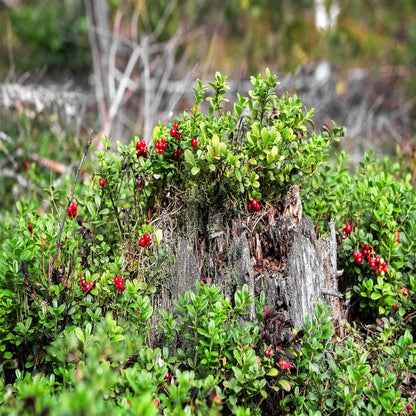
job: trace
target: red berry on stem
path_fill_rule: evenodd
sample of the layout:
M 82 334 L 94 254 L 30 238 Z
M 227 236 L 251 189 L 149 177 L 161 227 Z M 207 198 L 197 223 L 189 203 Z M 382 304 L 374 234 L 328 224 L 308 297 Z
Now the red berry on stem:
M 144 238 L 140 238 L 139 243 L 140 246 L 144 247 L 146 244 L 146 240 Z
M 33 229 L 30 221 L 28 224 L 28 229 L 30 233 L 33 233 Z
M 173 128 L 177 130 L 179 126 L 178 127 L 178 123 L 175 122 L 173 125 Z
M 150 241 L 151 238 L 149 233 L 146 233 L 144 236 L 144 238 L 146 242 Z
M 170 374 L 168 371 L 164 377 L 165 380 L 168 380 L 170 378 Z
M 198 143 L 196 138 L 194 137 L 191 142 L 192 147 L 196 147 Z
M 170 131 L 170 136 L 172 137 L 176 137 L 177 132 L 175 128 L 172 128 Z
M 214 402 L 218 405 L 220 405 L 222 402 L 221 398 L 219 396 L 215 396 L 214 398 Z
M 181 133 L 177 132 L 175 137 L 176 137 L 177 140 L 180 140 L 181 136 Z
M 99 185 L 101 186 L 105 186 L 107 183 L 108 182 L 104 179 L 102 177 L 99 181 Z

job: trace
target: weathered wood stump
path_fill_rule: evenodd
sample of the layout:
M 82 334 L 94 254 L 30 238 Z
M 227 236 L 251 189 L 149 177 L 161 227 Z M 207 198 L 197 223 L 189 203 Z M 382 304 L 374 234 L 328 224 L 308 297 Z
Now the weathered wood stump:
M 174 258 L 173 262 L 165 265 L 164 280 L 157 285 L 157 292 L 153 295 L 154 325 L 160 320 L 159 310 L 163 308 L 172 312 L 174 308 L 173 301 L 190 289 L 196 291 L 196 281 L 209 284 L 214 283 L 221 286 L 224 293 L 232 299 L 236 290 L 247 284 L 250 293 L 255 297 L 263 290 L 266 296 L 267 306 L 272 307 L 292 321 L 294 327 L 299 328 L 304 322 L 306 315 L 313 314 L 316 302 L 330 305 L 333 312 L 334 324 L 338 324 L 341 316 L 340 297 L 337 284 L 339 275 L 336 262 L 336 240 L 334 223 L 330 222 L 330 235 L 318 241 L 311 217 L 302 217 L 302 208 L 297 187 L 292 187 L 288 195 L 277 208 L 265 206 L 261 213 L 248 216 L 238 214 L 232 218 L 227 217 L 225 213 L 214 208 L 206 208 L 196 203 L 190 203 L 182 211 L 172 215 L 167 213 L 161 216 L 164 232 L 163 246 Z M 252 304 L 248 319 L 255 321 L 255 308 Z

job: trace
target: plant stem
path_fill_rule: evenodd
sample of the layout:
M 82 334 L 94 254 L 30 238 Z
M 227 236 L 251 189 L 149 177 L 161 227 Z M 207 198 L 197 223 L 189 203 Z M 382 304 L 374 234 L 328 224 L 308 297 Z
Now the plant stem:
M 63 229 L 66 221 L 68 210 L 74 198 L 74 190 L 78 179 L 82 164 L 83 164 L 90 146 L 92 142 L 93 135 L 93 131 L 91 128 L 88 133 L 88 140 L 86 144 L 84 149 L 82 158 L 78 167 L 72 187 L 70 196 L 61 224 L 57 242 L 56 247 L 55 253 L 52 261 L 49 266 L 48 275 L 50 281 L 51 279 L 51 272 L 55 265 L 59 252 L 62 235 Z

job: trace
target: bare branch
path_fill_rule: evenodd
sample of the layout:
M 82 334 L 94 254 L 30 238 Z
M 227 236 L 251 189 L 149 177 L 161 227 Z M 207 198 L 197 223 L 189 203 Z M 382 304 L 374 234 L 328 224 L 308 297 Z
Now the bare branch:
M 74 198 L 74 192 L 81 168 L 84 162 L 93 138 L 93 131 L 91 128 L 88 133 L 88 140 L 84 149 L 83 154 L 76 173 L 72 187 L 69 200 L 65 211 L 63 217 L 56 245 L 55 253 L 52 261 L 49 266 L 49 280 L 51 277 L 51 272 L 54 267 L 56 261 L 59 253 L 60 246 L 62 235 L 63 229 L 66 221 L 68 210 Z

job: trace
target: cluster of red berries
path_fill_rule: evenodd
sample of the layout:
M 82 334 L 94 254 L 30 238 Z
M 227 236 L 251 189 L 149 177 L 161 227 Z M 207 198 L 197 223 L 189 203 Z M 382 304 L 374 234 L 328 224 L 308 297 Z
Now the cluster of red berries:
M 68 215 L 71 219 L 71 217 L 76 217 L 77 215 L 77 203 L 73 202 L 68 209 Z
M 99 181 L 99 185 L 102 187 L 106 185 L 107 183 L 108 182 L 104 179 L 102 177 Z
M 163 138 L 161 140 L 156 142 L 155 145 L 156 152 L 160 154 L 163 154 L 164 150 L 165 150 L 167 145 L 166 140 L 167 139 Z
M 140 238 L 139 243 L 140 246 L 143 247 L 147 246 L 147 247 L 151 245 L 151 237 L 149 233 L 147 233 L 143 236 L 145 237 Z
M 260 211 L 261 207 L 259 202 L 254 198 L 253 200 L 247 202 L 247 208 L 248 212 L 256 212 Z
M 196 147 L 198 143 L 197 139 L 195 138 L 197 137 L 193 137 L 191 141 L 191 143 L 192 147 Z
M 33 234 L 33 229 L 30 221 L 28 224 L 28 228 L 29 232 Z
M 126 290 L 125 289 L 123 277 L 119 276 L 115 276 L 114 278 L 114 282 L 116 289 L 120 289 L 122 291 Z
M 283 370 L 286 370 L 289 374 L 290 372 L 290 371 L 293 367 L 293 365 L 283 360 L 280 360 L 279 363 L 280 368 Z
M 146 144 L 144 140 L 140 140 L 140 141 L 136 143 L 137 157 L 143 156 L 146 160 L 148 156 L 147 152 L 147 148 Z
M 342 234 L 343 238 L 347 238 L 351 232 L 355 231 L 354 230 L 350 224 L 349 222 L 345 222 L 345 227 L 342 231 Z
M 268 347 L 264 352 L 264 353 L 266 357 L 270 357 L 271 355 L 271 347 Z
M 357 264 L 361 265 L 363 260 L 363 256 L 366 258 L 371 268 L 375 270 L 376 275 L 380 275 L 384 276 L 387 271 L 387 264 L 384 259 L 377 256 L 373 248 L 372 248 L 367 244 L 363 244 L 362 248 L 363 247 L 362 251 L 353 251 L 353 258 L 356 260 Z
M 404 287 L 406 288 L 401 288 L 398 290 L 399 294 L 400 292 L 405 299 L 407 297 L 409 292 L 408 288 Z
M 84 293 L 92 289 L 94 285 L 94 283 L 91 279 L 91 281 L 87 283 L 85 279 L 81 279 L 80 281 L 80 285 L 82 288 L 83 293 Z
M 182 155 L 183 154 L 183 150 L 180 148 L 178 148 L 175 152 L 174 151 L 173 158 L 175 161 L 179 160 L 179 159 Z
M 181 138 L 181 134 L 182 133 L 178 132 L 178 127 L 179 129 L 178 123 L 174 123 L 173 127 L 170 131 L 170 136 L 179 140 Z

